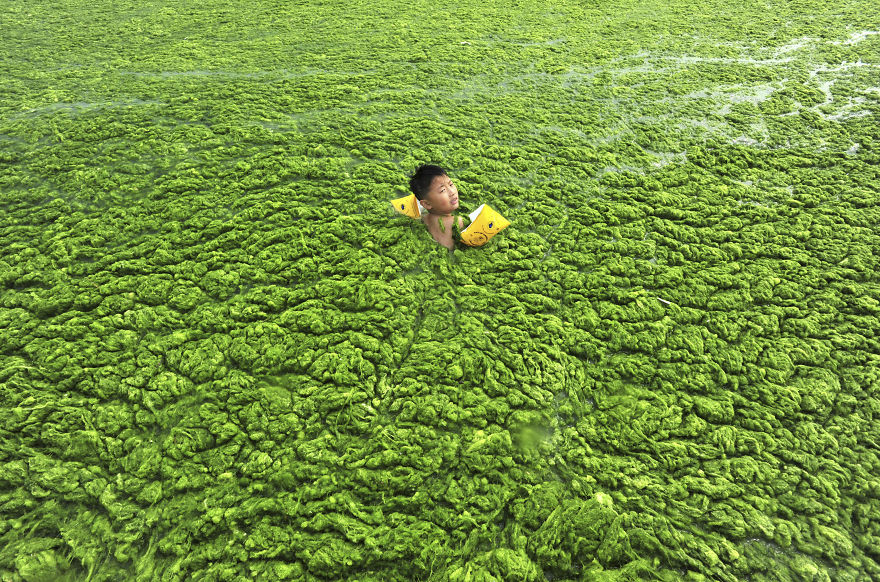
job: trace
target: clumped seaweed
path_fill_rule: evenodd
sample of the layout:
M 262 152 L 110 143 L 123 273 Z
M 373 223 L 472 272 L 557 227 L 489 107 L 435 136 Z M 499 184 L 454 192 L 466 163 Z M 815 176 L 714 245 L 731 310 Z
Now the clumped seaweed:
M 195 7 L 75 2 L 65 8 L 11 0 L 3 18 L 0 115 L 0 580 L 104 580 L 859 580 L 880 578 L 880 360 L 878 90 L 880 10 L 867 3 L 605 3 L 581 5 L 458 3 L 456 10 L 379 2 L 332 5 L 201 4 Z M 460 187 L 463 208 L 486 202 L 516 223 L 485 246 L 445 251 L 421 225 L 396 218 L 386 204 L 415 166 L 429 161 L 447 167 Z

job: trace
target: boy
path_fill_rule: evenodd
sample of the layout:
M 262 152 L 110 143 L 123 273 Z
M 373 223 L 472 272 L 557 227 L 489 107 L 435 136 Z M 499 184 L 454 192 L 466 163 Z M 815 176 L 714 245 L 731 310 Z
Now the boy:
M 458 191 L 444 169 L 435 165 L 421 165 L 416 170 L 409 183 L 410 189 L 428 212 L 422 215 L 421 219 L 434 239 L 440 244 L 451 250 L 455 249 L 455 242 L 453 238 L 453 222 L 457 217 L 459 230 L 463 225 L 463 219 L 452 215 L 453 211 L 458 208 Z

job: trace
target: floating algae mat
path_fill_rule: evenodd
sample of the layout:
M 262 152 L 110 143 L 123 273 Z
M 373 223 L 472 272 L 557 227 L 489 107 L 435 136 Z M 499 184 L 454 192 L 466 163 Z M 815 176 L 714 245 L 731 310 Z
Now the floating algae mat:
M 68 2 L 62 5 L 11 0 L 4 5 L 0 76 L 0 579 L 12 581 L 104 580 L 581 580 L 880 580 L 880 122 L 880 7 L 873 3 L 770 2 L 416 3 L 220 3 Z M 394 214 L 387 201 L 407 194 L 408 175 L 422 162 L 442 165 L 459 186 L 462 214 L 487 203 L 512 223 L 483 247 L 445 250 L 419 222 Z

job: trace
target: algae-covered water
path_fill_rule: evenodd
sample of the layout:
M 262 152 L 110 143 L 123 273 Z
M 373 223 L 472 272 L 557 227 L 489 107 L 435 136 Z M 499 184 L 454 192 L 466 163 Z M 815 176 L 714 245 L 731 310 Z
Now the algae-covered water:
M 870 2 L 689 1 L 515 2 L 39 2 L 8 0 L 0 18 L 0 552 L 0 581 L 309 580 L 563 581 L 662 580 L 880 580 L 880 127 L 880 6 Z M 459 189 L 463 212 L 486 202 L 513 223 L 483 247 L 447 251 L 417 222 L 393 212 L 388 200 L 407 194 L 407 179 L 422 162 L 446 167 Z

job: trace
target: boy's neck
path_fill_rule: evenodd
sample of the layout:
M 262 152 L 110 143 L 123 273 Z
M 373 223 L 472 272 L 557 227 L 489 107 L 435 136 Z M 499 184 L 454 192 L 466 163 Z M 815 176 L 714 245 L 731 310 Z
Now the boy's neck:
M 431 215 L 439 217 L 448 217 L 452 216 L 452 213 L 440 214 L 429 210 L 428 213 Z

